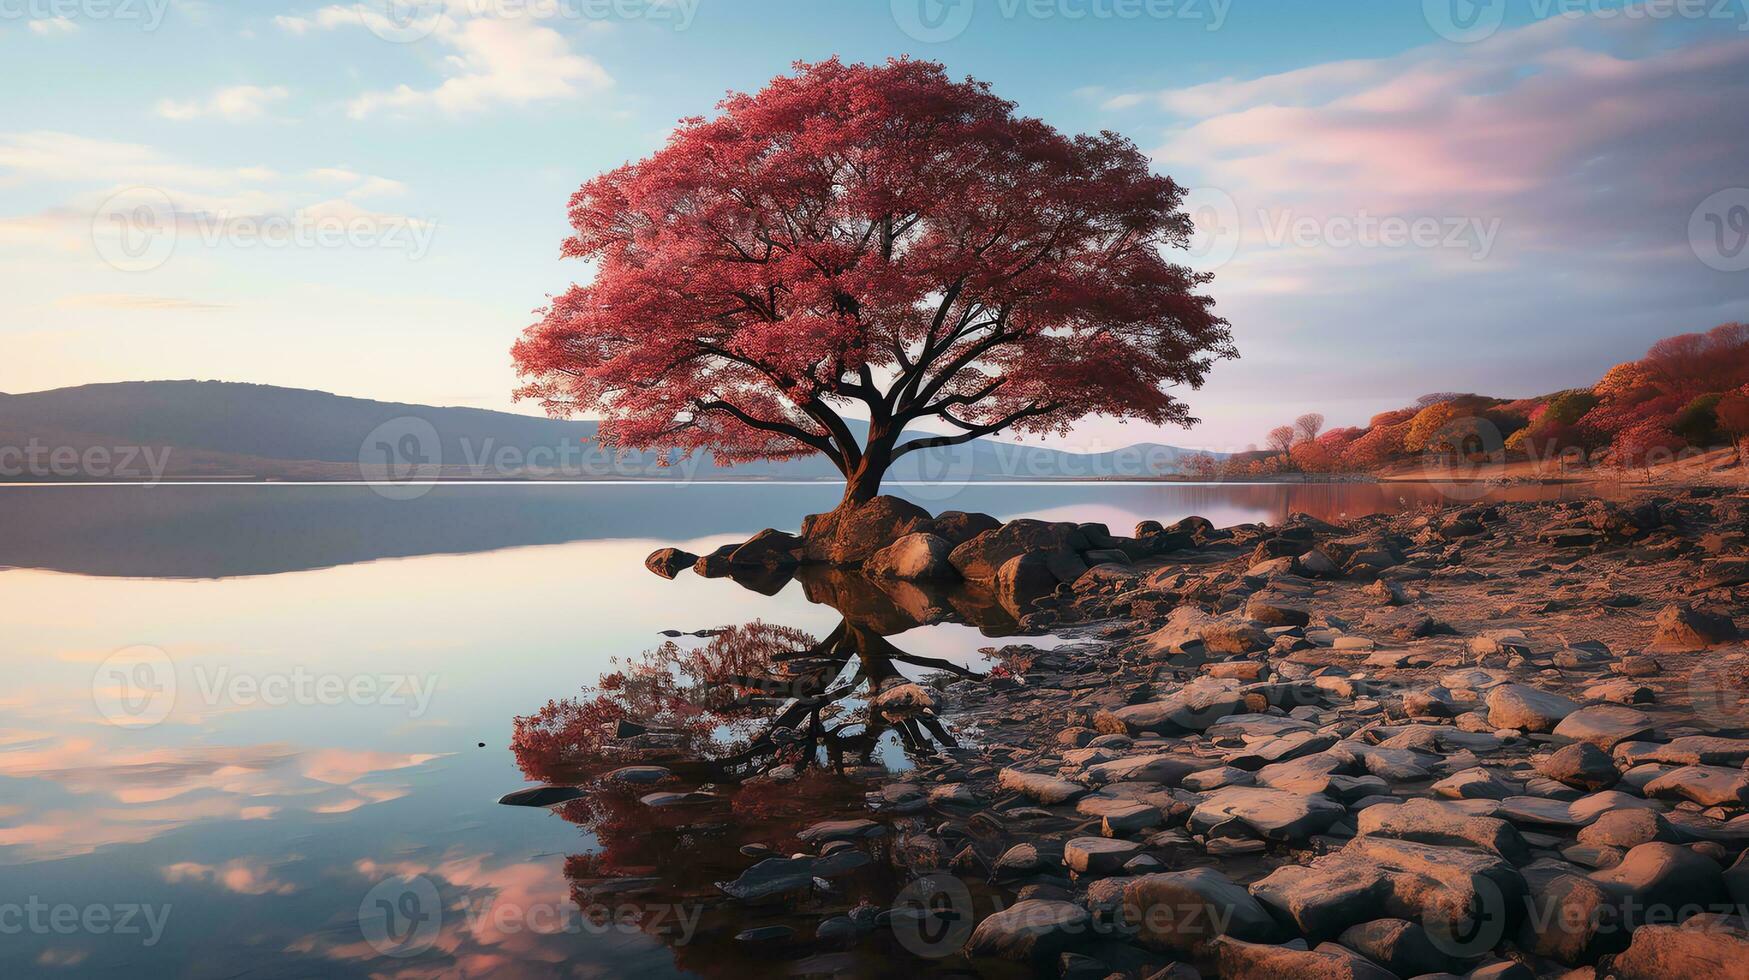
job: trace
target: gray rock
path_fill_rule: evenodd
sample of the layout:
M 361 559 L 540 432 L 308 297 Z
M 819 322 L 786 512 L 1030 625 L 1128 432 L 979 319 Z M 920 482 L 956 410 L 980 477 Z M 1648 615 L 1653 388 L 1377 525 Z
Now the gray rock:
M 948 559 L 954 547 L 949 541 L 933 533 L 917 532 L 902 537 L 871 555 L 863 567 L 865 574 L 878 578 L 889 578 L 907 581 L 952 581 L 959 578 L 959 572 Z
M 1686 799 L 1705 806 L 1730 806 L 1739 807 L 1749 804 L 1749 773 L 1740 768 L 1693 765 L 1678 768 L 1657 777 L 1645 785 L 1645 792 L 1648 797 Z
M 1550 754 L 1537 760 L 1535 764 L 1538 772 L 1561 783 L 1589 791 L 1608 789 L 1618 781 L 1620 776 L 1611 757 L 1590 742 L 1577 742 L 1562 747 Z
M 1021 793 L 1041 803 L 1052 805 L 1070 802 L 1089 792 L 1089 787 L 1044 773 L 1030 773 L 1012 769 L 1004 769 L 999 772 L 998 784 L 1001 789 Z
M 1266 840 L 1297 841 L 1326 830 L 1346 813 L 1342 806 L 1323 796 L 1302 794 L 1263 787 L 1226 787 L 1209 795 L 1191 812 L 1190 823 L 1196 832 L 1207 833 L 1233 821 Z

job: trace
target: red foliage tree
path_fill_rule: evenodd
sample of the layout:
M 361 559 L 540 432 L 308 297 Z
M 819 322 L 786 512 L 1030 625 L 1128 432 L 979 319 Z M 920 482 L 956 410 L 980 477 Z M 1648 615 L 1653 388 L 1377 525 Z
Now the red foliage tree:
M 1177 183 L 1150 172 L 1146 156 L 1116 134 L 1066 137 L 971 80 L 953 82 L 939 64 L 898 59 L 876 67 L 833 61 L 802 65 L 755 95 L 732 94 L 714 119 L 686 119 L 655 155 L 598 176 L 572 196 L 564 255 L 596 263 L 596 279 L 557 295 L 512 350 L 527 396 L 553 414 L 600 413 L 604 443 L 638 449 L 709 450 L 723 463 L 824 454 L 846 475 L 846 504 L 872 498 L 891 462 L 912 451 L 957 444 L 998 431 L 1059 432 L 1091 413 L 1182 425 L 1196 421 L 1166 387 L 1199 387 L 1214 359 L 1235 356 L 1226 323 L 1198 291 L 1211 277 L 1168 261 L 1165 250 L 1186 245 L 1192 228 Z M 912 422 L 949 430 L 900 442 Z M 867 416 L 868 434 L 859 442 L 847 418 Z

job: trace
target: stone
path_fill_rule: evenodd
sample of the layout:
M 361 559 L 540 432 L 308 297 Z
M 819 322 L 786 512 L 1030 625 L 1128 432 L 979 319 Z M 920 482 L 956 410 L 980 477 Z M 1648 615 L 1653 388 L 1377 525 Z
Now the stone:
M 1402 919 L 1388 918 L 1375 920 L 1350 927 L 1339 936 L 1338 942 L 1402 978 L 1463 969 L 1460 962 L 1437 947 L 1421 925 Z
M 817 822 L 795 834 L 798 840 L 817 847 L 829 841 L 861 840 L 886 834 L 885 826 L 872 820 L 858 818 Z
M 672 773 L 664 767 L 643 765 L 645 766 L 626 766 L 608 772 L 604 778 L 616 782 L 631 784 L 649 784 L 663 781 L 671 777 Z
M 1265 839 L 1279 841 L 1296 841 L 1324 831 L 1345 815 L 1345 808 L 1324 796 L 1303 794 L 1263 787 L 1234 787 L 1219 789 L 1207 797 L 1191 812 L 1190 823 L 1196 832 L 1207 833 L 1233 822 Z
M 965 947 L 966 954 L 973 958 L 985 957 L 1025 963 L 1042 968 L 1064 952 L 1086 943 L 1092 938 L 1090 913 L 1080 906 L 1066 901 L 1027 899 L 1019 902 L 986 918 L 977 925 Z
M 1305 607 L 1285 597 L 1267 592 L 1258 592 L 1248 600 L 1245 611 L 1247 618 L 1266 626 L 1307 626 L 1310 622 L 1310 613 Z
M 1188 870 L 1144 875 L 1129 882 L 1123 891 L 1123 923 L 1134 929 L 1137 940 L 1149 948 L 1184 953 L 1197 952 L 1220 935 L 1254 941 L 1269 941 L 1278 931 L 1274 918 L 1246 889 L 1215 869 L 1197 868 Z
M 1121 869 L 1124 863 L 1142 851 L 1143 844 L 1104 837 L 1078 837 L 1070 840 L 1064 845 L 1064 863 L 1069 869 L 1078 873 L 1096 876 L 1111 874 Z
M 1039 552 L 1030 552 L 1009 558 L 998 570 L 993 585 L 996 599 L 1009 613 L 1019 619 L 1031 612 L 1035 601 L 1055 591 L 1058 580 L 1051 568 L 1048 556 Z
M 1705 806 L 1728 806 L 1741 807 L 1749 804 L 1749 773 L 1740 768 L 1692 765 L 1678 768 L 1657 777 L 1646 784 L 1644 791 L 1648 797 L 1686 799 Z
M 1731 617 L 1699 610 L 1688 604 L 1673 603 L 1660 610 L 1654 621 L 1654 638 L 1648 649 L 1654 652 L 1693 652 L 1736 641 L 1741 636 Z
M 950 546 L 957 546 L 982 533 L 1000 528 L 1003 523 L 991 515 L 979 512 L 945 511 L 935 517 L 928 528 L 929 532 L 949 542 Z
M 1052 805 L 1070 802 L 1091 791 L 1085 785 L 1042 773 L 1031 773 L 1005 768 L 999 772 L 998 784 L 1001 789 L 1021 793 L 1043 804 Z
M 1564 784 L 1589 791 L 1608 789 L 1619 780 L 1620 775 L 1611 756 L 1590 742 L 1575 742 L 1535 761 L 1537 771 L 1548 777 Z
M 926 510 L 897 496 L 881 495 L 859 504 L 844 506 L 829 512 L 807 516 L 803 521 L 801 537 L 805 540 L 803 554 L 807 560 L 841 566 L 861 564 L 878 551 L 915 530 L 926 529 L 932 520 Z
M 966 580 L 987 585 L 994 583 L 1001 568 L 1015 557 L 1031 554 L 1040 556 L 1046 567 L 1052 567 L 1051 556 L 1085 550 L 1087 542 L 1083 533 L 1073 524 L 1025 519 L 1020 519 L 980 533 L 956 546 L 951 553 L 950 561 Z M 1072 582 L 1076 576 L 1061 579 Z
M 1749 980 L 1749 941 L 1740 930 L 1709 928 L 1712 917 L 1698 917 L 1709 921 L 1698 923 L 1694 920 L 1679 926 L 1658 924 L 1643 926 L 1635 931 L 1629 948 L 1613 960 L 1612 976 L 1627 980 Z
M 1607 752 L 1619 742 L 1637 738 L 1651 732 L 1654 726 L 1651 717 L 1635 709 L 1619 705 L 1594 705 L 1579 709 L 1566 716 L 1552 731 L 1556 736 L 1576 741 L 1588 742 Z
M 1439 795 L 1452 799 L 1483 799 L 1502 800 L 1510 796 L 1520 795 L 1524 788 L 1522 784 L 1504 778 L 1496 772 L 1480 767 L 1473 767 L 1459 772 L 1434 784 L 1432 790 Z
M 1589 825 L 1580 829 L 1577 836 L 1582 844 L 1630 849 L 1641 844 L 1653 842 L 1675 842 L 1678 836 L 1663 816 L 1652 810 L 1635 808 L 1615 810 L 1604 813 Z
M 1227 716 L 1245 712 L 1246 706 L 1245 697 L 1236 684 L 1217 682 L 1200 678 L 1167 697 L 1159 700 L 1123 707 L 1111 712 L 1109 717 L 1131 735 L 1205 730 Z
M 1062 864 L 1059 858 L 1047 856 L 1034 843 L 1021 843 L 1011 847 L 998 858 L 993 869 L 998 878 L 1023 876 L 1060 869 Z
M 1280 918 L 1308 937 L 1318 938 L 1333 937 L 1351 926 L 1384 916 L 1392 888 L 1382 869 L 1361 863 L 1321 859 L 1312 865 L 1285 864 L 1250 886 L 1251 893 Z
M 1488 851 L 1516 864 L 1527 863 L 1530 858 L 1530 849 L 1518 830 L 1505 820 L 1466 813 L 1459 807 L 1425 799 L 1410 799 L 1400 804 L 1372 806 L 1361 811 L 1357 817 L 1357 830 L 1360 835 L 1386 837 L 1433 845 L 1473 847 Z
M 1680 845 L 1658 842 L 1633 846 L 1616 866 L 1589 873 L 1592 880 L 1622 900 L 1631 899 L 1624 907 L 1631 926 L 1651 922 L 1673 921 L 1683 908 L 1697 910 L 1729 902 L 1722 871 L 1716 862 Z
M 862 568 L 871 577 L 896 579 L 904 581 L 955 581 L 960 576 L 949 560 L 953 545 L 946 539 L 929 532 L 917 532 L 905 535 L 871 555 Z
M 771 899 L 787 894 L 812 889 L 815 859 L 772 857 L 756 863 L 733 882 L 717 882 L 716 886 L 730 897 L 742 902 L 757 902 Z
M 509 793 L 499 798 L 498 803 L 504 805 L 538 807 L 553 806 L 581 798 L 584 794 L 578 787 L 565 785 L 552 785 L 548 786 L 531 787 Z
M 1617 898 L 1599 884 L 1579 874 L 1559 874 L 1546 883 L 1532 889 L 1529 908 L 1519 931 L 1519 944 L 1534 953 L 1573 966 L 1594 961 L 1603 954 L 1619 951 L 1626 945 L 1627 933 L 1614 926 L 1618 920 Z
M 655 550 L 645 559 L 645 567 L 652 572 L 666 579 L 673 579 L 681 571 L 694 565 L 698 560 L 698 556 L 680 549 L 669 547 Z
M 767 528 L 758 532 L 729 555 L 730 565 L 741 567 L 768 568 L 795 565 L 804 545 L 802 539 L 788 533 Z
M 1487 697 L 1489 723 L 1498 729 L 1517 729 L 1529 732 L 1543 733 L 1552 731 L 1565 718 L 1581 707 L 1577 702 L 1558 694 L 1523 684 L 1507 683 L 1490 688 Z
M 1346 955 L 1338 951 L 1296 949 L 1290 946 L 1273 946 L 1246 942 L 1227 937 L 1216 940 L 1219 975 L 1226 980 L 1357 980 L 1396 980 L 1395 975 L 1357 955 Z
M 1091 765 L 1084 772 L 1088 783 L 1097 786 L 1126 781 L 1162 783 L 1168 785 L 1176 785 L 1186 776 L 1206 763 L 1193 758 L 1168 754 L 1152 754 L 1126 757 Z

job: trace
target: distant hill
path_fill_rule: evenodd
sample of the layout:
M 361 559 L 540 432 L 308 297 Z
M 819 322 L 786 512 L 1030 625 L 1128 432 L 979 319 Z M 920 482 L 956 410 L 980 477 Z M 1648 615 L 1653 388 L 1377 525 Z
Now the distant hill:
M 591 421 L 562 421 L 488 410 L 375 401 L 303 389 L 214 381 L 153 381 L 87 385 L 0 397 L 0 479 L 194 479 L 348 480 L 413 475 L 448 479 L 647 478 L 833 480 L 839 475 L 824 458 L 720 467 L 705 454 L 683 462 L 651 453 L 615 453 L 596 443 L 597 425 Z M 917 452 L 900 461 L 889 480 L 1130 479 L 1174 475 L 1185 449 L 1144 443 L 1107 453 L 1079 454 L 985 439 L 958 447 Z M 401 463 L 393 474 L 381 468 L 383 460 Z

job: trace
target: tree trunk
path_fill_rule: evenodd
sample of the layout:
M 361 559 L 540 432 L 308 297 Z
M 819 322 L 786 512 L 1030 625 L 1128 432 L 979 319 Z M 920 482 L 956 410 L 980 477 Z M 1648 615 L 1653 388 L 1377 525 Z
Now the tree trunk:
M 890 449 L 875 443 L 867 447 L 858 466 L 846 476 L 846 489 L 838 509 L 844 509 L 865 503 L 879 494 L 882 480 L 892 461 Z

